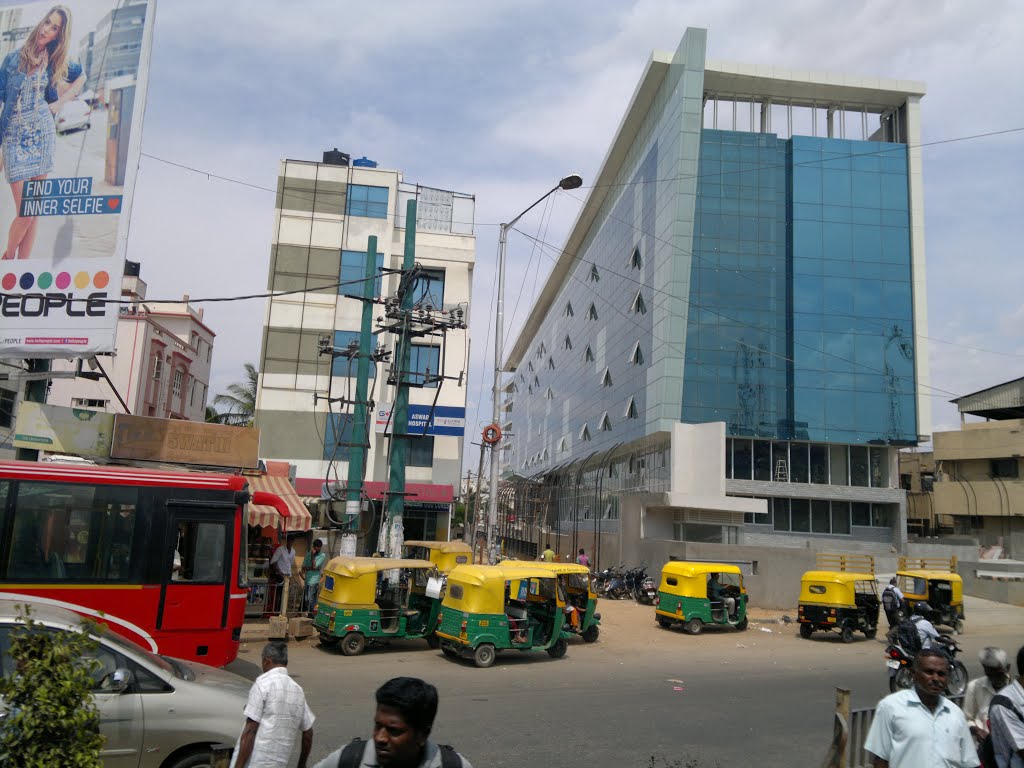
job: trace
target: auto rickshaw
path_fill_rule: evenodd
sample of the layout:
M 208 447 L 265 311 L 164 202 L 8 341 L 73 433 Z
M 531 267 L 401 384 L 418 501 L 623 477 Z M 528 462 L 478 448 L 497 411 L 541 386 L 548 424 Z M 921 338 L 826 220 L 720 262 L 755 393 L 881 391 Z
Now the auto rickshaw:
M 573 633 L 582 637 L 585 642 L 592 643 L 599 639 L 601 615 L 596 612 L 597 596 L 594 590 L 590 569 L 586 566 L 574 563 L 553 563 L 526 561 L 505 560 L 504 564 L 527 567 L 556 574 L 567 603 L 576 609 L 567 617 L 566 627 Z
M 440 573 L 447 573 L 457 565 L 471 564 L 473 556 L 473 549 L 463 541 L 422 541 L 415 540 L 403 542 L 403 557 L 408 558 L 428 560 L 435 564 Z
M 427 560 L 356 557 L 335 557 L 325 566 L 313 623 L 322 644 L 330 646 L 341 643 L 340 649 L 346 657 L 363 653 L 368 641 L 374 643 L 397 638 L 425 638 L 431 648 L 439 647 L 433 632 L 440 605 L 439 596 L 430 596 L 429 592 L 439 591 L 441 585 L 436 582 L 431 590 L 430 577 L 436 575 L 435 565 Z
M 896 574 L 908 610 L 911 614 L 917 602 L 926 602 L 931 609 L 923 614 L 933 625 L 945 625 L 960 635 L 964 630 L 963 584 L 961 576 L 956 573 L 957 558 L 921 558 L 911 559 L 900 557 Z
M 798 611 L 801 638 L 810 638 L 814 630 L 838 631 L 844 644 L 852 642 L 854 632 L 861 631 L 869 641 L 876 636 L 880 604 L 874 573 L 820 570 L 807 571 L 802 577 Z
M 744 630 L 748 627 L 747 610 L 748 596 L 743 586 L 740 568 L 730 564 L 678 561 L 669 561 L 662 570 L 655 613 L 658 624 L 665 629 L 679 623 L 687 633 L 696 635 L 701 632 L 705 624 L 715 624 L 734 627 L 739 630 Z M 732 616 L 728 614 L 726 596 L 735 600 L 735 612 Z
M 544 650 L 553 658 L 561 658 L 566 654 L 568 633 L 563 629 L 565 602 L 555 573 L 534 568 L 503 564 L 494 566 L 482 565 L 459 565 L 449 573 L 436 631 L 442 651 L 448 656 L 471 657 L 477 667 L 489 667 L 494 663 L 497 652 L 504 650 Z

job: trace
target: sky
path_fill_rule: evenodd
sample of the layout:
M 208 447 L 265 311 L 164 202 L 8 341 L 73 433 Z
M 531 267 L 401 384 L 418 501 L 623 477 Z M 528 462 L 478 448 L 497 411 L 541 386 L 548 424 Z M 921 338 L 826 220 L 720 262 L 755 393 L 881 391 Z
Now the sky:
M 477 433 L 489 420 L 493 349 L 493 296 L 499 223 L 513 218 L 571 171 L 583 175 L 584 188 L 555 195 L 520 222 L 519 228 L 550 243 L 563 244 L 653 50 L 674 51 L 686 26 L 708 29 L 708 58 L 926 82 L 922 106 L 930 355 L 934 429 L 955 429 L 960 417 L 948 399 L 1024 375 L 1024 309 L 1017 266 L 1024 228 L 1019 197 L 1024 183 L 1024 116 L 1019 77 L 1024 64 L 1024 3 L 1002 0 L 973 3 L 932 0 L 823 2 L 808 0 L 686 2 L 682 0 L 521 0 L 515 4 L 460 0 L 368 2 L 337 0 L 159 0 L 140 164 L 126 256 L 141 263 L 150 299 L 245 295 L 266 291 L 276 182 L 280 159 L 319 160 L 332 147 L 404 172 L 404 181 L 473 194 L 476 199 L 476 265 L 470 314 L 472 357 L 467 396 L 467 432 Z M 216 333 L 210 396 L 241 380 L 244 362 L 258 364 L 266 301 L 205 304 L 205 320 Z M 526 237 L 513 232 L 509 238 L 506 302 L 507 350 L 553 263 L 551 252 L 537 252 Z

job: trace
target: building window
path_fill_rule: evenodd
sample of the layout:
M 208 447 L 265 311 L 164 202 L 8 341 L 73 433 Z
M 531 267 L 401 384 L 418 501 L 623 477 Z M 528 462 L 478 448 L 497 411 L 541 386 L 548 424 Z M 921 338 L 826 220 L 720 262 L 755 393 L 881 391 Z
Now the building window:
M 410 348 L 410 355 L 409 368 L 405 375 L 404 381 L 413 386 L 420 386 L 430 388 L 437 388 L 439 383 L 440 347 L 433 345 L 420 345 L 412 344 Z
M 585 362 L 594 362 L 594 356 L 590 345 L 588 345 L 585 350 L 584 357 Z
M 407 466 L 414 467 L 430 467 L 433 465 L 434 449 L 434 437 L 426 435 L 414 435 L 407 438 L 408 453 L 407 456 Z
M 625 414 L 627 419 L 638 419 L 638 410 L 636 406 L 634 398 L 630 397 L 627 405 Z
M 554 399 L 554 395 L 553 390 L 549 387 L 548 387 L 545 392 L 545 399 Z
M 555 364 L 553 360 L 553 358 L 549 357 L 547 363 L 547 367 L 551 370 L 555 370 Z
M 602 416 L 599 427 L 601 431 L 611 431 L 612 427 L 609 416 L 607 411 L 605 411 Z
M 365 270 L 366 252 L 342 250 L 340 263 L 338 295 L 362 296 L 363 291 L 363 282 L 365 278 Z M 382 283 L 383 277 L 381 272 L 384 257 L 383 253 L 376 253 L 375 277 L 373 285 L 373 297 L 380 297 L 382 292 Z
M 87 409 L 102 409 L 106 408 L 109 401 L 105 399 L 79 398 L 72 398 L 71 407 Z
M 206 362 L 210 364 L 212 357 L 212 344 L 208 342 L 207 347 L 207 351 Z
M 612 387 L 613 384 L 609 369 L 606 368 L 602 380 L 602 387 Z
M 172 383 L 172 393 L 174 397 L 181 397 L 182 386 L 184 375 L 183 371 L 179 368 L 174 371 Z
M 566 334 L 564 341 L 564 348 L 567 350 L 571 350 L 573 347 L 570 337 Z
M 1019 479 L 1019 460 L 1015 458 L 1005 458 L 1001 459 L 994 459 L 990 461 L 991 469 L 991 475 L 993 478 L 1014 479 Z
M 332 376 L 339 377 L 355 377 L 357 372 L 358 358 L 354 357 L 334 357 L 332 363 Z M 334 334 L 334 350 L 350 349 L 359 350 L 360 332 L 348 330 L 336 330 Z M 376 364 L 371 361 L 369 368 L 369 380 L 375 379 L 376 373 Z M 365 350 L 367 354 L 373 350 Z
M 598 320 L 598 314 L 595 305 L 592 302 L 589 307 L 587 315 L 589 320 Z
M 325 460 L 336 461 L 347 461 L 351 451 L 353 439 L 353 415 L 349 413 L 328 413 L 325 432 L 323 456 Z M 368 441 L 368 435 L 363 435 L 363 442 Z
M 567 302 L 564 313 L 566 317 L 570 317 L 574 316 L 574 311 L 571 302 Z
M 639 341 L 637 341 L 630 359 L 630 362 L 634 365 L 643 365 L 645 361 Z
M 346 208 L 346 215 L 385 219 L 388 214 L 388 199 L 389 191 L 387 187 L 381 187 L 353 184 L 349 184 Z
M 907 491 L 912 491 L 912 474 L 900 473 L 900 489 Z
M 152 359 L 154 360 L 152 377 L 154 381 L 159 381 L 162 376 L 163 362 L 162 358 L 159 354 Z
M 639 290 L 635 297 L 631 308 L 634 314 L 644 314 L 647 312 L 645 303 Z
M 580 434 L 580 441 L 590 441 L 591 437 L 588 425 L 584 424 Z
M 14 422 L 14 405 L 17 393 L 8 389 L 0 388 L 0 427 L 9 428 L 13 426 Z
M 445 279 L 445 269 L 422 269 L 415 282 L 413 289 L 413 305 L 428 305 L 434 308 L 442 308 L 443 302 Z
M 934 474 L 930 473 L 921 473 L 921 489 L 923 492 L 930 493 L 934 491 Z
M 599 272 L 596 264 L 592 264 L 590 274 L 590 282 L 599 282 L 600 278 Z
M 630 264 L 631 268 L 639 270 L 642 269 L 643 261 L 638 246 L 633 249 L 630 259 Z

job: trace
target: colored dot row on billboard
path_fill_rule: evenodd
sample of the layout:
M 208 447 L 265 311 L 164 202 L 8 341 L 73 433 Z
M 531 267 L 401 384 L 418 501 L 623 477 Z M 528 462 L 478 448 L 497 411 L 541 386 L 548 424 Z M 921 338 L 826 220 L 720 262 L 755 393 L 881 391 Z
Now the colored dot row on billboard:
M 19 286 L 22 290 L 29 290 L 36 286 L 41 290 L 47 290 L 53 287 L 63 291 L 73 284 L 79 290 L 87 288 L 91 284 L 97 289 L 103 290 L 110 284 L 110 275 L 105 271 L 100 271 L 91 276 L 85 271 L 79 271 L 73 275 L 68 272 L 60 272 L 55 274 L 48 272 L 42 272 L 37 276 L 32 273 L 25 272 L 19 277 L 13 273 L 6 273 L 0 280 L 0 284 L 4 290 L 9 291 Z

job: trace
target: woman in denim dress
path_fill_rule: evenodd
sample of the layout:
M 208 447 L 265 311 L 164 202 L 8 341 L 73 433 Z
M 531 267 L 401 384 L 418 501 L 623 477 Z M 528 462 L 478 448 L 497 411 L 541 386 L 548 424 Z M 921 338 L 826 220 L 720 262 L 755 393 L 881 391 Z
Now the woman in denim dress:
M 14 198 L 16 215 L 10 226 L 7 244 L 1 259 L 26 259 L 30 257 L 36 234 L 38 220 L 35 216 L 23 217 L 20 213 L 24 182 L 43 179 L 53 172 L 56 141 L 54 117 L 65 102 L 77 96 L 84 84 L 85 78 L 80 65 L 68 61 L 71 21 L 70 13 L 64 6 L 54 6 L 31 32 L 22 48 L 9 54 L 0 67 L 0 97 L 3 101 L 0 123 L 4 170 Z

